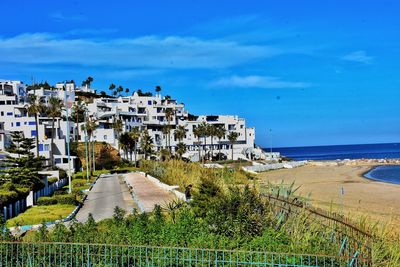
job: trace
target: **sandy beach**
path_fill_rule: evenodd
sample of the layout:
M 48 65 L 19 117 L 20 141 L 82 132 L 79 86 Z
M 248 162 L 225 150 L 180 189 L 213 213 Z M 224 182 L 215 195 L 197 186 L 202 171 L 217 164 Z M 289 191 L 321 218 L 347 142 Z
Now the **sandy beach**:
M 329 166 L 329 164 L 322 166 L 318 166 L 311 164 L 302 167 L 291 169 L 283 169 L 270 171 L 258 174 L 261 187 L 269 182 L 274 183 L 280 183 L 283 178 L 285 185 L 295 181 L 296 186 L 301 186 L 297 193 L 304 197 L 310 194 L 310 198 L 313 205 L 324 208 L 332 208 L 339 211 L 343 208 L 344 213 L 349 213 L 354 216 L 367 214 L 372 219 L 383 222 L 393 219 L 392 224 L 400 223 L 400 185 L 378 182 L 364 178 L 362 175 L 375 165 L 369 163 L 360 163 L 356 165 Z M 340 194 L 342 186 L 344 190 L 344 195 Z

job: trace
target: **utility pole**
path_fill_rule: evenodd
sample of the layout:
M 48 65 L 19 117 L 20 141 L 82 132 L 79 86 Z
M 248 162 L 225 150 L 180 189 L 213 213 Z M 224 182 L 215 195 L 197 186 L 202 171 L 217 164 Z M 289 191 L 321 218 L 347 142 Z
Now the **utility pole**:
M 66 87 L 66 82 L 64 82 L 65 91 L 66 97 L 66 113 L 67 131 L 67 144 L 68 162 L 68 176 L 69 186 L 68 193 L 71 194 L 72 192 L 72 188 L 71 169 L 70 150 L 70 133 L 69 118 L 69 114 L 68 109 L 69 111 L 70 100 L 71 96 Z
M 86 173 L 87 181 L 89 181 L 89 160 L 88 145 L 88 141 L 87 124 L 87 110 L 85 105 L 84 117 L 85 125 L 85 139 L 86 155 Z

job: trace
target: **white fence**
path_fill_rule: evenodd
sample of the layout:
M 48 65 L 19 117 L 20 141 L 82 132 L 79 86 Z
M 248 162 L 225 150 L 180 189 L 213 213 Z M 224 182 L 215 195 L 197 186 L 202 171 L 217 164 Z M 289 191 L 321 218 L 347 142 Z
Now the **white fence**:
M 27 208 L 36 204 L 38 199 L 43 196 L 48 196 L 53 194 L 57 190 L 65 186 L 68 182 L 68 178 L 61 179 L 54 183 L 49 184 L 47 178 L 44 179 L 45 187 L 39 190 L 35 191 L 30 191 L 28 196 L 11 203 L 8 203 L 2 206 L 3 216 L 5 220 L 15 217 L 26 210 Z
M 302 166 L 307 164 L 307 161 L 293 161 L 289 162 L 279 163 L 274 163 L 262 165 L 257 165 L 241 167 L 246 171 L 255 172 L 260 172 L 278 169 L 287 168 L 293 168 Z

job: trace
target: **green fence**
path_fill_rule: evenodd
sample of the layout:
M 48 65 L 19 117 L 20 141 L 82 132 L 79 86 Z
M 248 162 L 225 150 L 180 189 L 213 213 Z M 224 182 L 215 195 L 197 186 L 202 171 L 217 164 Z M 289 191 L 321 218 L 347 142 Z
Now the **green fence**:
M 171 266 L 226 266 L 275 266 L 284 267 L 295 266 L 364 266 L 364 264 L 356 261 L 358 259 L 348 259 L 341 257 L 318 255 L 279 254 L 264 252 L 236 251 L 183 248 L 159 247 L 131 246 L 117 245 L 95 244 L 53 243 L 32 243 L 0 242 L 0 266 L 118 266 L 160 266 L 164 267 Z

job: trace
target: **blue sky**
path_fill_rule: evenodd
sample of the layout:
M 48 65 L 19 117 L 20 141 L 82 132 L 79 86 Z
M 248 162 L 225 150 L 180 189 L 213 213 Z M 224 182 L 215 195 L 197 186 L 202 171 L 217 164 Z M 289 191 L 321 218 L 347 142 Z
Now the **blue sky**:
M 0 28 L 0 79 L 17 79 L 30 83 L 31 77 L 53 83 L 67 79 L 81 81 L 90 75 L 94 78 L 93 86 L 99 91 L 107 89 L 110 82 L 132 89 L 152 90 L 156 85 L 161 85 L 163 92 L 185 103 L 190 112 L 196 114 L 236 114 L 247 119 L 247 125 L 256 127 L 256 142 L 262 146 L 269 146 L 271 128 L 273 146 L 294 146 L 400 142 L 400 15 L 400 1 L 270 1 L 112 1 L 47 1 L 15 1 L 1 1 L 2 21 Z

